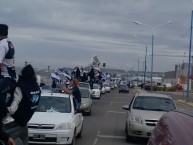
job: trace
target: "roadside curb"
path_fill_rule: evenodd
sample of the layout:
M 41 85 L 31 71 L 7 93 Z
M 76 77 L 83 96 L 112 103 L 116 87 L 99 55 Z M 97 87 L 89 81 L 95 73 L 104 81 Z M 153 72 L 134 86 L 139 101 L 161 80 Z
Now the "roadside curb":
M 187 101 L 188 100 L 184 100 L 178 99 L 180 100 L 176 100 L 176 102 L 190 107 L 193 108 L 193 102 Z

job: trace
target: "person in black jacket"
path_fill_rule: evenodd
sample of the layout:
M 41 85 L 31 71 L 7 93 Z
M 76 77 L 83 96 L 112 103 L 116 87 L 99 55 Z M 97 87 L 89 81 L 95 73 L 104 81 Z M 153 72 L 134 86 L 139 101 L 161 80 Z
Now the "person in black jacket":
M 35 72 L 32 66 L 30 64 L 26 66 L 22 69 L 21 75 L 17 83 L 17 87 L 15 89 L 12 103 L 11 104 L 9 108 L 8 106 L 8 111 L 15 121 L 14 122 L 18 129 L 17 133 L 15 133 L 15 138 L 20 138 L 22 141 L 23 145 L 28 145 L 28 131 L 27 124 L 33 115 L 35 111 L 38 106 L 40 98 L 40 88 L 37 82 Z

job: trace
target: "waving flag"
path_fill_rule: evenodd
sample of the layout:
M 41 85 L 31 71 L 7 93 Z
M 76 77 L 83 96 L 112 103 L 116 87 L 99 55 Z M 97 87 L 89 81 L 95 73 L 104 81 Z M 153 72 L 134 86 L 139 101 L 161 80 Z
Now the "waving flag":
M 68 80 L 71 80 L 72 78 L 70 74 L 63 68 L 59 68 L 59 69 Z
M 56 71 L 55 73 L 51 73 L 52 80 L 57 80 L 55 81 L 60 82 L 60 77 L 58 73 Z

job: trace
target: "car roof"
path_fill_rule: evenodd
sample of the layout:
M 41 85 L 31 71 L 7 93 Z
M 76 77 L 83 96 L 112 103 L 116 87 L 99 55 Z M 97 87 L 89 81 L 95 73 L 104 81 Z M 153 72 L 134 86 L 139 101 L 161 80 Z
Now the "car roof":
M 89 86 L 89 83 L 83 82 L 79 82 L 79 84 L 88 84 Z
M 135 97 L 140 96 L 154 97 L 165 98 L 170 98 L 171 100 L 171 97 L 167 95 L 163 94 L 152 93 L 142 92 L 141 93 L 137 93 L 136 92 Z
M 80 90 L 88 90 L 89 91 L 91 89 L 83 87 L 79 87 Z
M 42 95 L 40 96 L 49 96 L 50 98 L 50 96 L 54 97 L 58 97 L 69 98 L 70 95 L 69 94 L 61 93 L 50 93 L 44 92 L 40 94 Z

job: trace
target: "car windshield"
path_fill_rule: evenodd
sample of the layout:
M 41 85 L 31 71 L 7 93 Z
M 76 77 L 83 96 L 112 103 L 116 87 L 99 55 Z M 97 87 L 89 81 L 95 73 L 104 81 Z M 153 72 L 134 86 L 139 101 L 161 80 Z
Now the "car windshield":
M 93 87 L 93 89 L 99 89 L 100 88 L 99 85 L 94 84 Z
M 71 106 L 70 99 L 68 98 L 60 97 L 46 96 L 42 96 L 41 98 L 37 109 L 36 112 L 55 112 L 66 113 L 70 113 L 71 111 Z
M 120 89 L 128 89 L 128 86 L 126 85 L 122 85 L 121 84 Z
M 80 89 L 81 97 L 82 98 L 89 98 L 89 92 L 90 94 L 89 90 L 85 89 Z
M 91 86 L 87 83 L 79 83 L 80 87 L 89 89 L 90 87 Z
M 142 96 L 138 96 L 134 101 L 133 105 L 133 109 L 144 110 L 159 111 L 172 111 L 176 109 L 174 104 L 172 100 L 170 98 L 154 97 Z

